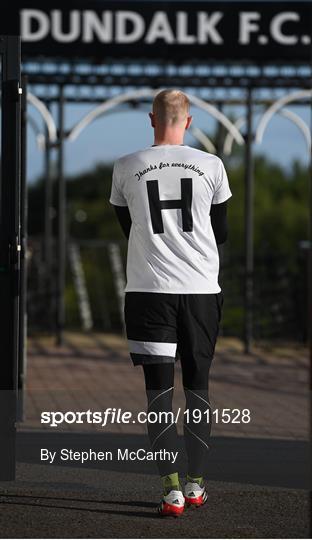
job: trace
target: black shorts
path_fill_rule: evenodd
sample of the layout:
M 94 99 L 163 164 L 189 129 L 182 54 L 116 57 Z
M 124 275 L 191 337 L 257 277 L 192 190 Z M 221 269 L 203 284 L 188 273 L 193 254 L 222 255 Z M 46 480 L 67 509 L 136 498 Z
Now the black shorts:
M 221 313 L 223 302 L 223 291 L 211 294 L 176 294 L 141 292 L 128 292 L 125 296 L 125 319 L 130 355 L 134 365 L 162 363 L 171 363 L 180 358 L 183 365 L 185 361 L 189 365 L 200 366 L 202 362 L 211 362 L 213 356 L 221 318 Z

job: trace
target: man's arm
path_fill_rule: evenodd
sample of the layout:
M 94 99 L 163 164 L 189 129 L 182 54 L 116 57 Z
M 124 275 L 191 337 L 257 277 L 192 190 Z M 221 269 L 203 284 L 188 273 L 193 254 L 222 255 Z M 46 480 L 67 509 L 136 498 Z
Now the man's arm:
M 225 201 L 224 203 L 211 205 L 210 215 L 211 219 L 212 226 L 216 240 L 217 244 L 221 244 L 225 242 L 227 238 L 227 204 Z M 128 207 L 124 206 L 118 206 L 114 205 L 114 207 L 118 220 L 123 231 L 123 232 L 128 240 L 130 232 L 132 222 Z
M 125 234 L 126 238 L 129 239 L 130 230 L 131 228 L 132 222 L 129 210 L 127 206 L 118 206 L 114 205 L 114 208 L 119 222 L 124 234 Z
M 212 204 L 210 212 L 211 222 L 216 241 L 217 245 L 222 244 L 226 241 L 227 237 L 227 202 L 225 202 L 218 204 Z

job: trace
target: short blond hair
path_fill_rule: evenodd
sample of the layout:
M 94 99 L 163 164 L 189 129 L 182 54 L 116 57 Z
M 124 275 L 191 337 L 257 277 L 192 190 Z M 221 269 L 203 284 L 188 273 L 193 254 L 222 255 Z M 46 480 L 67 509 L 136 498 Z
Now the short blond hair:
M 153 112 L 160 123 L 167 125 L 175 125 L 185 121 L 189 114 L 190 102 L 187 96 L 179 90 L 171 89 L 167 89 L 159 92 L 155 97 L 153 101 Z

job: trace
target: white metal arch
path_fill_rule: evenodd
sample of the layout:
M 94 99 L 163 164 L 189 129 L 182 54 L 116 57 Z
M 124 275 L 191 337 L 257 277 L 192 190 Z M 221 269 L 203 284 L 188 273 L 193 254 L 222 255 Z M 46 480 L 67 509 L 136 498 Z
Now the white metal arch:
M 27 101 L 33 105 L 38 111 L 41 115 L 47 127 L 48 131 L 49 141 L 53 143 L 57 141 L 57 131 L 55 123 L 53 117 L 48 109 L 44 103 L 31 93 L 27 91 Z
M 216 152 L 216 148 L 213 143 L 210 139 L 202 130 L 197 127 L 192 127 L 192 125 L 189 129 L 189 130 L 192 134 L 204 147 L 207 151 L 207 152 L 215 154 Z
M 283 116 L 291 121 L 299 128 L 303 135 L 307 144 L 308 152 L 311 148 L 311 135 L 309 127 L 303 119 L 298 115 L 292 111 L 288 109 L 281 109 L 275 112 Z M 224 142 L 224 146 L 223 150 L 225 155 L 231 155 L 232 149 L 234 139 L 230 133 L 228 133 L 225 138 Z M 241 116 L 243 117 L 238 118 L 234 124 L 239 130 L 245 124 L 246 120 L 245 116 Z
M 309 152 L 311 148 L 311 134 L 309 126 L 306 123 L 301 117 L 292 111 L 288 109 L 281 109 L 278 113 L 284 116 L 293 122 L 300 129 L 304 136 L 307 144 L 308 150 Z
M 44 134 L 40 132 L 40 129 L 36 121 L 29 115 L 27 115 L 27 121 L 31 128 L 32 128 L 35 135 L 36 139 L 37 146 L 41 151 L 45 149 L 46 139 Z
M 97 107 L 88 113 L 73 127 L 68 136 L 69 140 L 73 141 L 78 137 L 82 130 L 88 126 L 94 120 L 108 111 L 122 103 L 129 101 L 136 100 L 146 97 L 154 97 L 160 90 L 143 89 L 133 91 L 113 97 Z M 221 112 L 214 106 L 197 97 L 187 93 L 187 95 L 191 103 L 205 111 L 219 121 L 232 134 L 237 143 L 241 145 L 244 143 L 244 139 L 233 123 Z
M 220 111 L 214 106 L 197 97 L 190 94 L 187 94 L 189 101 L 199 108 L 205 111 L 212 116 L 222 124 L 233 136 L 236 141 L 239 145 L 244 145 L 244 140 L 241 134 L 237 129 L 233 123 Z
M 207 135 L 203 131 L 196 127 L 190 126 L 189 131 L 197 141 L 201 143 L 208 152 L 212 153 L 216 153 L 216 149 L 214 145 Z M 46 146 L 46 139 L 45 135 L 41 132 L 39 127 L 37 123 L 34 118 L 27 114 L 27 120 L 32 128 L 36 137 L 37 146 L 39 150 L 43 151 Z
M 232 151 L 232 148 L 234 139 L 230 133 L 227 133 L 226 138 L 225 136 L 224 142 L 223 151 L 225 155 L 230 155 Z M 239 129 L 245 124 L 246 120 L 245 116 L 241 116 L 235 121 L 234 125 Z
M 300 90 L 287 95 L 280 98 L 276 101 L 266 110 L 261 119 L 256 130 L 255 142 L 261 144 L 262 140 L 265 130 L 269 122 L 275 113 L 285 105 L 290 102 L 306 98 L 307 97 L 312 97 L 312 90 Z

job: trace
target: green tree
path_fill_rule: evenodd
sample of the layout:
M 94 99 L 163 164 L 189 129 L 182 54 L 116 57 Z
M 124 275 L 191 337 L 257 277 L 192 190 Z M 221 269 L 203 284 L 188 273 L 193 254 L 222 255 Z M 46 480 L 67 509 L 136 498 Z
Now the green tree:
M 268 332 L 272 326 L 278 335 L 290 331 L 295 335 L 304 333 L 305 324 L 301 314 L 306 295 L 306 258 L 299 246 L 300 241 L 308 239 L 308 169 L 296 161 L 287 173 L 282 167 L 263 156 L 256 156 L 254 162 L 255 189 L 254 212 L 255 292 L 255 307 L 257 311 L 258 331 L 260 337 Z M 98 163 L 93 169 L 71 177 L 66 180 L 67 202 L 67 219 L 69 236 L 78 241 L 94 240 L 113 241 L 120 243 L 124 260 L 126 256 L 126 244 L 109 201 L 111 183 L 112 165 Z M 223 321 L 223 329 L 226 334 L 241 334 L 243 317 L 244 251 L 244 171 L 241 156 L 242 150 L 238 150 L 225 163 L 233 196 L 228 203 L 229 236 L 224 252 L 224 269 L 221 277 L 227 298 Z M 109 261 L 106 254 L 98 248 L 93 253 L 85 247 L 83 251 L 84 265 L 91 297 L 98 301 L 97 290 L 101 289 L 107 300 L 116 306 L 116 299 Z M 44 224 L 44 181 L 41 177 L 36 183 L 29 186 L 29 220 L 28 227 L 30 237 L 42 237 Z M 72 322 L 77 321 L 74 304 L 75 296 L 71 291 L 69 277 L 67 297 Z M 118 326 L 118 307 L 109 317 Z M 57 202 L 56 182 L 54 182 L 53 195 L 55 207 Z M 54 236 L 56 233 L 56 219 L 54 219 Z

